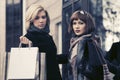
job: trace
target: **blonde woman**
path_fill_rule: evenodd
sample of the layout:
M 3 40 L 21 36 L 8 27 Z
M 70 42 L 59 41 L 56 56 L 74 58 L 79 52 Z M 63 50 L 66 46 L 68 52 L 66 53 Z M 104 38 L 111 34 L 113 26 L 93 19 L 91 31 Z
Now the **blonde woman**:
M 27 33 L 23 36 L 20 37 L 20 42 L 24 44 L 28 44 L 30 40 L 32 42 L 33 46 L 33 47 L 37 47 L 39 48 L 39 52 L 45 52 L 46 54 L 46 61 L 47 73 L 46 71 L 47 75 L 47 80 L 62 80 L 61 77 L 58 65 L 56 59 L 56 55 L 57 51 L 56 46 L 53 40 L 52 36 L 49 35 L 50 30 L 49 29 L 50 21 L 49 16 L 47 12 L 41 5 L 37 4 L 33 4 L 27 9 L 26 16 L 26 29 Z

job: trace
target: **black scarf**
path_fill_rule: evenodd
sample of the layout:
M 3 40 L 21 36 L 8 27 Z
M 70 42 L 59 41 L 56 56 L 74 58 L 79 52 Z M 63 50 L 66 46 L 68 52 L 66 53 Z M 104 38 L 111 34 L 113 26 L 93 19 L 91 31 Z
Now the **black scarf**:
M 48 41 L 50 41 L 49 38 L 50 37 L 49 32 L 46 28 L 42 29 L 40 29 L 33 25 L 31 25 L 27 31 L 27 34 L 25 36 L 30 40 L 34 43 L 33 44 L 41 43 L 42 44 L 47 44 Z
M 28 32 L 37 32 L 47 34 L 50 32 L 49 27 L 45 26 L 45 28 L 41 29 L 38 28 L 32 24 L 27 31 Z

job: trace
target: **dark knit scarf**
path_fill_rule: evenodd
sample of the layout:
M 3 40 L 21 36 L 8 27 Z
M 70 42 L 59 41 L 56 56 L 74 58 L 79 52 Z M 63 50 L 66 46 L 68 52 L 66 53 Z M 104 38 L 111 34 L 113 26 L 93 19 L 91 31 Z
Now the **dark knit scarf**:
M 48 34 L 50 32 L 49 27 L 45 26 L 45 28 L 41 29 L 38 28 L 32 24 L 31 25 L 27 31 L 28 32 L 35 32 L 44 33 Z
M 42 29 L 40 29 L 33 25 L 31 25 L 27 31 L 27 34 L 25 35 L 27 38 L 33 42 L 33 44 L 37 45 L 38 43 L 45 44 L 49 44 L 47 42 L 51 41 L 49 39 L 50 36 L 49 33 L 48 29 L 47 31 L 46 28 Z

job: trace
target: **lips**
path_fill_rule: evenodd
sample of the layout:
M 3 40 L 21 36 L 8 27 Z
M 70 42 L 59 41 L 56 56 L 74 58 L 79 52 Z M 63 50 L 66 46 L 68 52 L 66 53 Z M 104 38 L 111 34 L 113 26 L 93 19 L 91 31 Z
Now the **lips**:
M 38 28 L 42 29 L 43 28 L 46 26 L 42 25 L 38 25 Z
M 44 27 L 46 25 L 43 24 L 39 24 L 40 27 Z
M 79 33 L 81 31 L 79 30 L 75 30 L 76 33 Z
M 44 26 L 39 26 L 39 28 L 44 28 Z

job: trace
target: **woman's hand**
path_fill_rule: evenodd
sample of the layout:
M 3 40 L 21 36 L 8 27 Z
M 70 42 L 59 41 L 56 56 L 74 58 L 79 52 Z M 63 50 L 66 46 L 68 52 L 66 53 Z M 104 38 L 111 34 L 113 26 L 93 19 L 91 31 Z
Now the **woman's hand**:
M 20 36 L 20 42 L 24 44 L 27 44 L 32 43 L 29 39 L 24 36 Z

